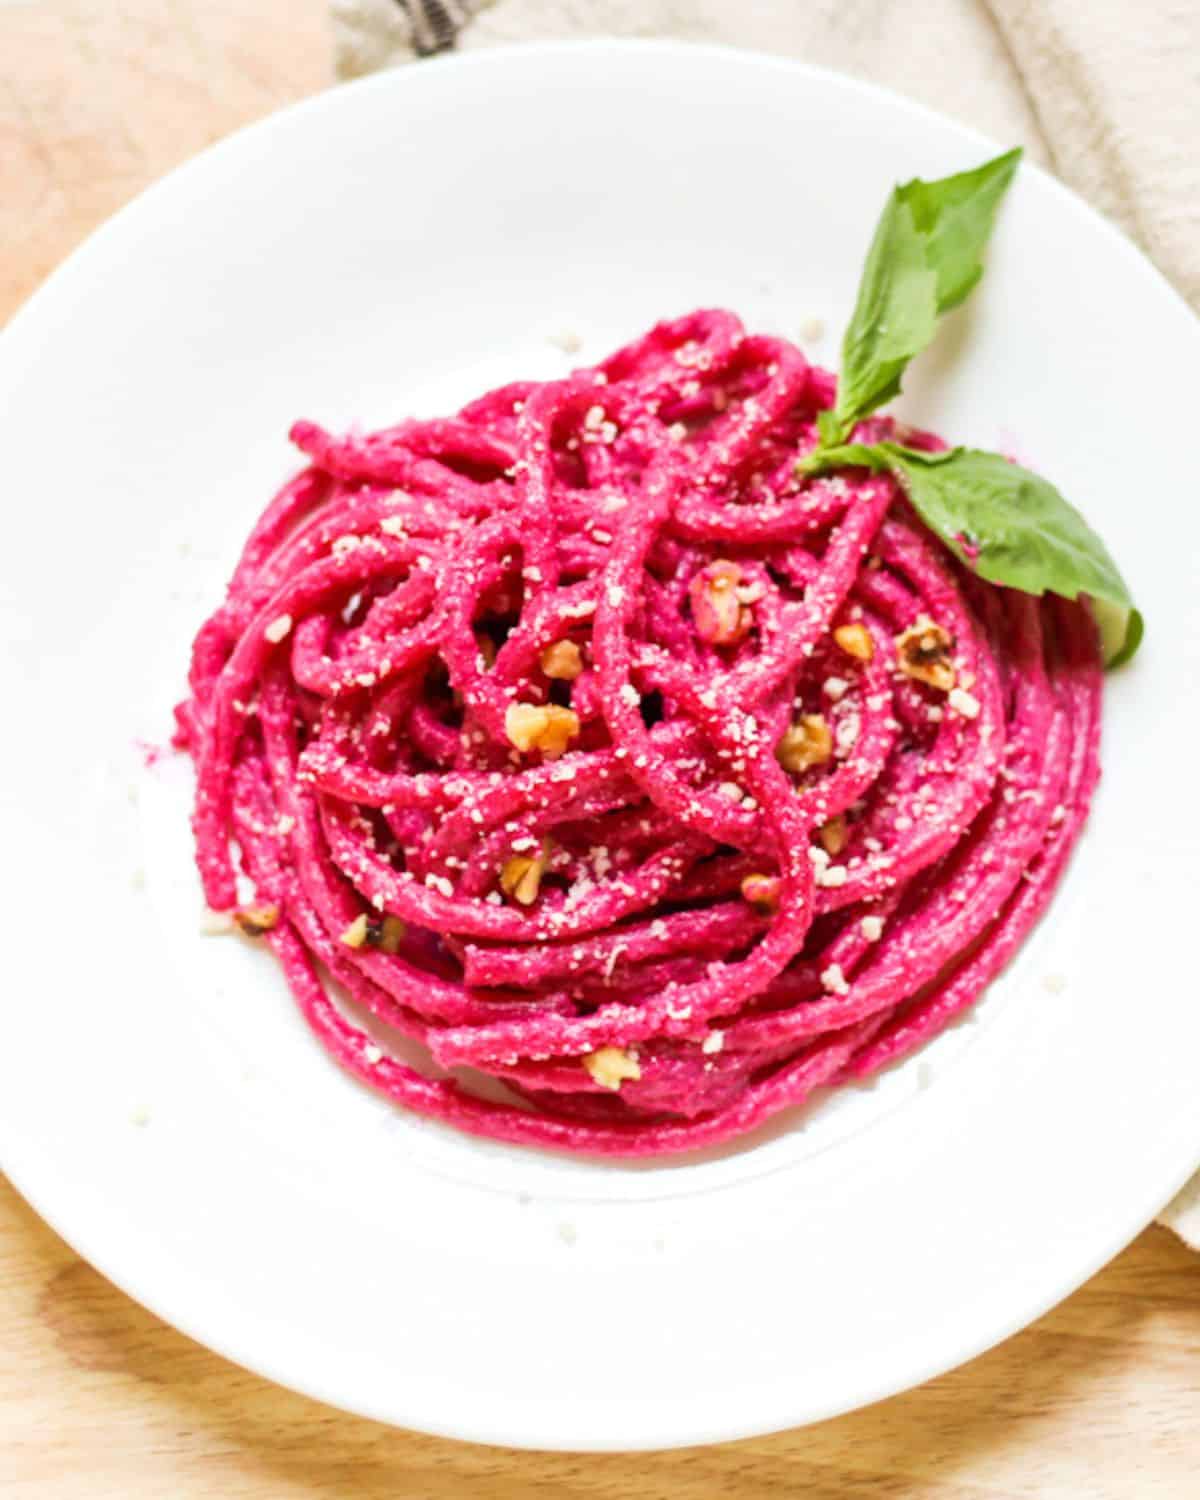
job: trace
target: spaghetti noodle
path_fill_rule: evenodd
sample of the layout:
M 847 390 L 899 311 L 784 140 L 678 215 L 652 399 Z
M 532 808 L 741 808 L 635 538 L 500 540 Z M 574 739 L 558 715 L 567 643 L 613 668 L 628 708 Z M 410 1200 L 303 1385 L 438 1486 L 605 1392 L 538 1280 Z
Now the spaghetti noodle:
M 198 765 L 194 833 L 206 900 L 272 945 L 306 1021 L 343 1067 L 401 1104 L 484 1136 L 620 1156 L 670 1152 L 735 1137 L 822 1087 L 865 1076 L 910 1052 L 972 1004 L 1037 919 L 1061 875 L 1097 780 L 1101 664 L 1087 608 L 989 586 L 970 575 L 925 531 L 891 478 L 853 470 L 814 480 L 796 476 L 834 382 L 786 341 L 747 334 L 731 313 L 704 311 L 658 326 L 602 363 L 559 381 L 506 385 L 447 418 L 339 438 L 303 421 L 291 433 L 310 463 L 268 506 L 246 544 L 223 604 L 198 633 L 178 736 Z M 432 1067 L 391 1055 L 388 1036 L 422 1043 Z M 859 427 L 868 442 L 893 430 L 886 417 Z M 256 894 L 239 907 L 238 872 Z

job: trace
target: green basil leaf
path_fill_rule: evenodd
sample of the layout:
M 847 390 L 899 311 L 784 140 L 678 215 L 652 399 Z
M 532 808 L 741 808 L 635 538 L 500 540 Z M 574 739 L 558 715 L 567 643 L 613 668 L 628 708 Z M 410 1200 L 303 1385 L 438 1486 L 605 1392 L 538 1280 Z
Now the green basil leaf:
M 803 476 L 815 475 L 845 467 L 865 467 L 876 471 L 892 469 L 892 462 L 882 444 L 871 445 L 856 443 L 829 447 L 819 447 L 796 464 L 796 472 Z
M 1144 636 L 1144 617 L 1137 608 L 1127 610 L 1103 600 L 1095 600 L 1092 605 L 1100 632 L 1102 648 L 1107 668 L 1112 669 L 1122 665 L 1133 657 L 1138 649 Z
M 835 418 L 820 425 L 821 443 L 830 447 L 846 438 L 857 421 L 898 395 L 906 365 L 933 339 L 938 315 L 960 304 L 982 275 L 981 255 L 992 230 L 998 205 L 1017 168 L 1022 152 L 1019 147 L 975 169 L 931 182 L 915 179 L 894 189 L 885 205 L 862 272 L 856 304 L 844 337 Z
M 922 520 L 966 566 L 986 580 L 1034 594 L 1050 591 L 1072 600 L 1085 592 L 1093 602 L 1107 666 L 1119 666 L 1136 654 L 1144 633 L 1144 620 L 1103 542 L 1050 482 L 992 452 L 960 448 L 927 452 L 887 441 L 817 449 L 796 465 L 798 473 L 809 476 L 848 466 L 893 472 Z
M 1049 590 L 1071 600 L 1083 593 L 1124 611 L 1124 634 L 1109 665 L 1130 659 L 1140 642 L 1144 624 L 1124 581 L 1100 537 L 1050 482 L 995 453 L 962 448 L 932 455 L 891 443 L 878 444 L 921 518 L 969 568 L 986 580 L 1037 595 Z
M 1102 541 L 1051 483 L 993 453 L 963 448 L 929 453 L 888 441 L 870 445 L 845 442 L 857 422 L 898 394 L 907 363 L 931 341 L 938 316 L 962 303 L 982 276 L 982 257 L 1000 204 L 1023 154 L 1019 147 L 970 171 L 928 182 L 916 178 L 892 190 L 868 253 L 852 318 L 845 334 L 836 406 L 818 415 L 818 447 L 797 464 L 799 474 L 812 475 L 851 465 L 894 472 L 921 518 L 964 564 L 988 581 L 1035 594 L 1051 591 L 1073 600 L 1083 593 L 1093 599 L 1109 665 L 1119 665 L 1137 652 L 1145 622 Z
M 914 225 L 912 211 L 893 190 L 878 225 L 865 264 L 852 317 L 844 335 L 835 416 L 838 430 L 820 434 L 827 445 L 846 436 L 857 420 L 894 397 L 900 389 L 900 378 L 912 357 L 930 343 L 937 323 L 937 277 L 927 262 L 925 244 Z
M 836 446 L 840 440 L 841 434 L 840 424 L 832 409 L 824 409 L 818 412 L 817 421 L 818 433 L 821 446 Z
M 997 209 L 1014 176 L 1023 152 L 1018 147 L 972 170 L 930 182 L 914 179 L 896 189 L 901 200 L 909 207 L 917 232 L 925 238 L 927 261 L 937 276 L 937 307 L 940 315 L 959 305 L 979 281 L 983 271 L 981 255 L 992 232 Z

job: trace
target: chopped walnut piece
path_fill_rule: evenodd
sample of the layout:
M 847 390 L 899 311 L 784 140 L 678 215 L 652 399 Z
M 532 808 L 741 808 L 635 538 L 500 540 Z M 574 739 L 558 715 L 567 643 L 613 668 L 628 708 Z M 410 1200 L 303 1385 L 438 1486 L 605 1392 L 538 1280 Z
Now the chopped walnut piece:
M 715 645 L 724 646 L 736 644 L 748 635 L 753 623 L 752 605 L 759 592 L 743 584 L 743 575 L 740 565 L 730 560 L 718 559 L 704 568 L 692 578 L 689 587 L 692 615 L 697 633 L 701 639 Z
M 233 912 L 233 921 L 244 934 L 253 937 L 258 937 L 271 930 L 278 924 L 280 913 L 279 905 L 270 904 L 239 908 Z
M 849 833 L 846 819 L 844 815 L 839 814 L 825 822 L 818 830 L 818 839 L 821 845 L 830 856 L 836 856 L 844 850 L 848 841 Z
M 579 676 L 583 668 L 582 654 L 577 643 L 569 639 L 562 639 L 551 644 L 540 655 L 540 665 L 545 675 L 551 679 L 571 681 Z
M 583 1057 L 583 1065 L 596 1083 L 607 1089 L 617 1092 L 625 1079 L 637 1080 L 642 1076 L 638 1060 L 625 1049 L 613 1046 L 605 1046 Z
M 341 943 L 352 948 L 360 948 L 367 942 L 369 919 L 367 913 L 360 913 L 344 930 L 340 936 Z
M 540 705 L 513 703 L 508 707 L 505 718 L 505 731 L 510 742 L 520 751 L 538 750 L 548 758 L 554 758 L 563 753 L 569 742 L 580 733 L 580 721 L 575 711 L 552 704 Z
M 537 856 L 514 856 L 507 860 L 500 870 L 499 883 L 503 892 L 524 906 L 532 905 L 539 893 L 541 880 L 547 867 L 549 856 L 549 842 L 544 840 Z
M 802 715 L 792 723 L 781 737 L 776 748 L 776 756 L 781 765 L 790 772 L 801 772 L 811 767 L 826 763 L 832 757 L 833 743 L 832 730 L 821 714 Z
M 870 631 L 860 622 L 852 622 L 837 627 L 833 633 L 834 641 L 843 652 L 855 659 L 864 662 L 872 661 L 874 653 L 874 643 Z
M 955 673 L 951 657 L 954 646 L 953 637 L 927 615 L 920 615 L 915 622 L 895 638 L 898 667 L 903 674 L 943 692 L 948 692 L 955 686 Z
M 757 912 L 763 915 L 770 915 L 777 911 L 779 907 L 781 881 L 777 877 L 756 873 L 745 876 L 741 883 L 741 894 L 750 906 Z
M 397 954 L 406 934 L 406 926 L 402 919 L 390 913 L 379 919 L 368 919 L 365 939 L 368 944 L 392 955 Z

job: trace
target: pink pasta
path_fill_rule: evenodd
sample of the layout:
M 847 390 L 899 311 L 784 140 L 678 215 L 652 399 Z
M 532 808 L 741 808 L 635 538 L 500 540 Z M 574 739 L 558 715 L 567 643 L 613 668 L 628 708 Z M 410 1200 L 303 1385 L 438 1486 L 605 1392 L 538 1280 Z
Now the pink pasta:
M 340 437 L 298 422 L 291 435 L 310 463 L 269 505 L 249 537 L 224 602 L 198 633 L 178 736 L 197 762 L 194 834 L 206 899 L 273 946 L 302 1014 L 339 1064 L 401 1105 L 483 1135 L 541 1146 L 626 1156 L 679 1151 L 735 1137 L 824 1088 L 872 1073 L 912 1051 L 973 1003 L 1035 922 L 1060 878 L 1097 780 L 1101 665 L 1088 608 L 999 589 L 970 576 L 922 526 L 891 479 L 856 470 L 814 480 L 796 475 L 834 381 L 783 340 L 747 334 L 731 313 L 703 311 L 658 326 L 602 363 L 559 381 L 507 385 L 447 418 Z M 394 1054 L 389 1038 L 418 1042 L 423 1066 Z M 868 441 L 892 430 L 886 418 L 859 428 Z M 238 908 L 239 870 L 257 894 Z

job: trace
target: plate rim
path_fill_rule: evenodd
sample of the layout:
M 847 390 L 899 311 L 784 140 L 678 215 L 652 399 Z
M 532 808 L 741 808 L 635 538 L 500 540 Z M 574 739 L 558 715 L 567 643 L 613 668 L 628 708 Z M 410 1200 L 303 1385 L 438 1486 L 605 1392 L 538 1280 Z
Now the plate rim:
M 330 84 L 234 129 L 161 174 L 95 227 L 46 276 L 0 328 L 0 354 L 6 348 L 6 335 L 25 321 L 27 316 L 91 248 L 165 189 L 200 166 L 237 147 L 244 138 L 269 133 L 296 116 L 329 108 L 331 100 L 350 93 L 362 93 L 400 86 L 414 64 L 425 74 L 435 71 L 470 71 L 515 56 L 584 54 L 599 51 L 707 55 L 733 62 L 751 62 L 782 71 L 802 73 L 896 105 L 928 122 L 952 129 L 995 154 L 1008 148 L 986 132 L 887 86 L 823 64 L 730 44 L 687 39 L 601 37 L 505 42 L 468 52 L 445 52 Z M 1075 213 L 1081 213 L 1143 274 L 1148 274 L 1200 331 L 1200 316 L 1144 250 L 1106 215 L 1042 165 L 1023 156 L 1020 174 L 1035 177 Z

